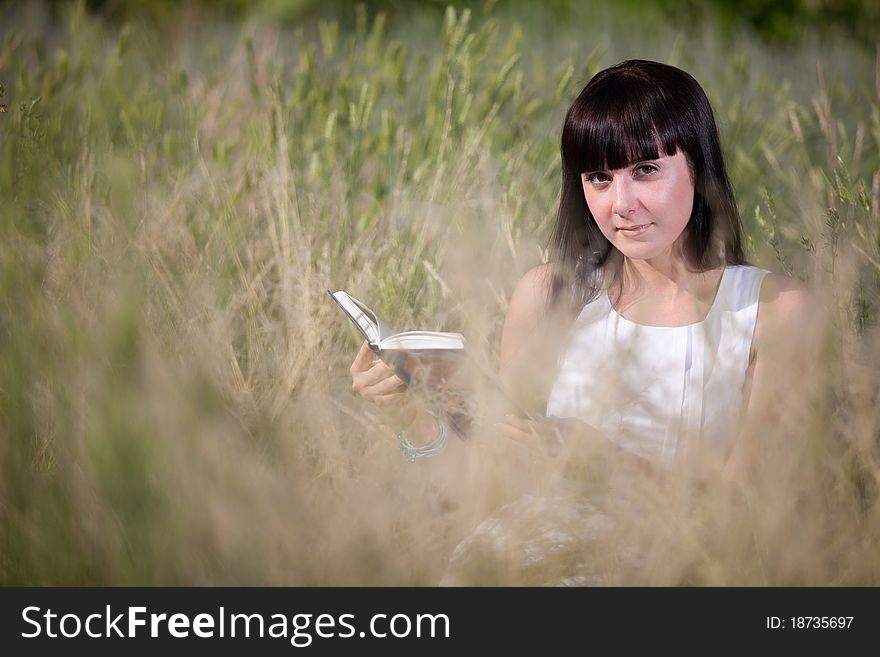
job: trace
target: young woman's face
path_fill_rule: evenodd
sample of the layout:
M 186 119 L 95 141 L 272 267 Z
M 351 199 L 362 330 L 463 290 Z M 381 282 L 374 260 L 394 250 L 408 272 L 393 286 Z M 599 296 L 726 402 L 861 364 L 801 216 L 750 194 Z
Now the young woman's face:
M 638 162 L 625 168 L 612 170 L 590 171 L 582 174 L 583 188 L 587 204 L 599 228 L 612 245 L 630 259 L 649 259 L 670 254 L 672 246 L 682 233 L 690 218 L 694 200 L 694 186 L 693 177 L 685 154 L 679 149 L 675 154 Z

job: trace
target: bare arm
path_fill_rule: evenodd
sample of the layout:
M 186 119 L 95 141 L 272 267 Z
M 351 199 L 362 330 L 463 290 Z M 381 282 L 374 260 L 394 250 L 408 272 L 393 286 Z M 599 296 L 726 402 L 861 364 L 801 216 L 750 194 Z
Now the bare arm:
M 792 418 L 805 396 L 809 395 L 811 382 L 815 381 L 818 355 L 819 322 L 818 305 L 812 293 L 795 279 L 779 274 L 768 274 L 762 284 L 749 366 L 743 391 L 743 420 L 724 470 L 725 477 L 730 480 L 743 480 L 755 466 L 760 458 L 768 458 L 774 445 L 768 442 L 774 434 L 787 433 L 784 424 L 787 418 Z
M 506 387 L 528 407 L 535 407 L 535 399 L 541 406 L 538 415 L 543 415 L 550 386 L 556 374 L 556 362 L 560 345 L 565 343 L 572 319 L 549 311 L 547 304 L 551 281 L 551 265 L 542 265 L 527 271 L 515 288 L 510 301 L 502 335 L 500 358 L 500 376 Z M 571 465 L 579 468 L 598 458 L 611 457 L 614 466 L 650 475 L 655 471 L 646 460 L 619 447 L 597 429 L 576 418 L 547 418 L 536 422 L 513 416 L 508 418 L 499 428 L 512 444 L 525 448 L 534 456 L 553 459 L 561 457 L 560 466 Z
M 509 388 L 516 388 L 519 378 L 530 373 L 529 370 L 536 367 L 534 352 L 535 345 L 544 342 L 541 338 L 547 328 L 542 320 L 546 320 L 548 295 L 550 291 L 551 273 L 550 264 L 544 264 L 529 270 L 520 280 L 513 291 L 506 314 L 501 339 L 499 372 L 502 382 Z

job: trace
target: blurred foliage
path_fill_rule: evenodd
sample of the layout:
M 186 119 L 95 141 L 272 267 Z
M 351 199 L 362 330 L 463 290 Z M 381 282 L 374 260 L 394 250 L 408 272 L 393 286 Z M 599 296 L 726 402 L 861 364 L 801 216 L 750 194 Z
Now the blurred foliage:
M 115 3 L 6 3 L 0 11 L 0 307 L 0 584 L 415 584 L 435 582 L 460 528 L 450 506 L 437 501 L 425 469 L 408 467 L 373 410 L 351 397 L 348 368 L 358 340 L 326 298 L 326 287 L 345 287 L 397 326 L 463 330 L 472 346 L 494 358 L 510 288 L 524 269 L 541 261 L 559 193 L 559 125 L 567 104 L 593 73 L 626 57 L 646 56 L 684 67 L 700 80 L 714 104 L 746 230 L 750 260 L 833 292 L 826 300 L 835 328 L 832 355 L 814 368 L 823 375 L 823 396 L 796 423 L 784 462 L 800 447 L 819 457 L 819 476 L 796 476 L 729 510 L 742 522 L 697 523 L 657 558 L 699 560 L 698 583 L 880 583 L 876 356 L 880 347 L 880 112 L 873 46 L 830 35 L 830 46 L 772 46 L 748 33 L 726 33 L 711 16 L 682 28 L 631 3 L 584 7 L 578 3 L 499 3 L 471 12 L 441 4 L 258 3 L 253 13 L 292 21 L 242 19 L 244 3 L 171 3 Z
M 680 24 L 686 24 L 691 21 L 700 21 L 716 13 L 727 27 L 751 26 L 761 37 L 771 42 L 789 44 L 797 42 L 812 34 L 824 35 L 833 30 L 839 30 L 869 46 L 876 46 L 880 37 L 880 2 L 871 0 L 654 0 L 673 21 Z
M 671 19 L 674 25 L 688 26 L 715 17 L 726 27 L 736 29 L 744 26 L 752 29 L 763 38 L 772 43 L 795 43 L 812 34 L 825 34 L 833 30 L 839 30 L 869 46 L 876 45 L 880 36 L 880 2 L 871 0 L 619 0 L 616 11 L 629 13 L 634 20 L 650 22 L 652 15 L 661 14 Z M 348 0 L 189 0 L 185 3 L 168 0 L 88 0 L 88 7 L 118 21 L 137 15 L 162 20 L 171 19 L 180 12 L 182 3 L 186 10 L 201 9 L 235 17 L 258 15 L 290 24 L 308 19 L 333 18 L 341 21 L 343 25 L 353 25 L 355 18 L 354 3 Z M 458 0 L 365 0 L 370 12 L 383 11 L 392 23 L 417 13 L 431 12 L 441 16 L 446 6 L 454 6 L 461 10 L 468 8 L 478 14 L 491 6 L 514 17 L 533 8 L 531 0 L 503 0 L 484 3 Z M 542 0 L 542 10 L 561 22 L 568 20 L 580 9 L 589 4 L 578 0 Z M 61 5 L 68 0 L 54 0 Z

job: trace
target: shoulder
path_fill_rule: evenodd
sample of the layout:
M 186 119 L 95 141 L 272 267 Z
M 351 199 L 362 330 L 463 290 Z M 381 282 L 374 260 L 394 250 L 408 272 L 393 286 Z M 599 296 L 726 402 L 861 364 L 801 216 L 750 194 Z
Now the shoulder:
M 534 334 L 542 320 L 547 314 L 547 305 L 552 283 L 552 266 L 548 264 L 542 264 L 527 271 L 516 284 L 507 306 L 502 337 L 502 356 L 519 346 L 529 335 Z
M 761 284 L 754 342 L 759 346 L 769 340 L 803 333 L 816 319 L 818 306 L 815 296 L 809 288 L 795 278 L 782 274 L 770 272 L 765 275 Z
M 543 313 L 549 298 L 552 282 L 552 266 L 548 263 L 534 267 L 526 272 L 520 279 L 514 289 L 508 307 L 508 315 L 513 311 L 519 313 Z
M 812 312 L 815 308 L 815 299 L 813 294 L 803 283 L 792 277 L 782 274 L 770 272 L 764 276 L 761 286 L 759 300 L 760 309 L 775 314 L 785 315 Z

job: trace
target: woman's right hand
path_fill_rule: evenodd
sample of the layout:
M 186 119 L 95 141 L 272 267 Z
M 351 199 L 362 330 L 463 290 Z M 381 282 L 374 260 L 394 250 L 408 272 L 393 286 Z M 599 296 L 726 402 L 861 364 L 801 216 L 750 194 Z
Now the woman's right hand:
M 364 341 L 350 368 L 352 379 L 352 391 L 359 395 L 366 400 L 389 412 L 403 423 L 415 412 L 412 406 L 412 395 L 408 387 L 398 375 L 384 362 L 373 354 L 369 347 L 368 343 Z

